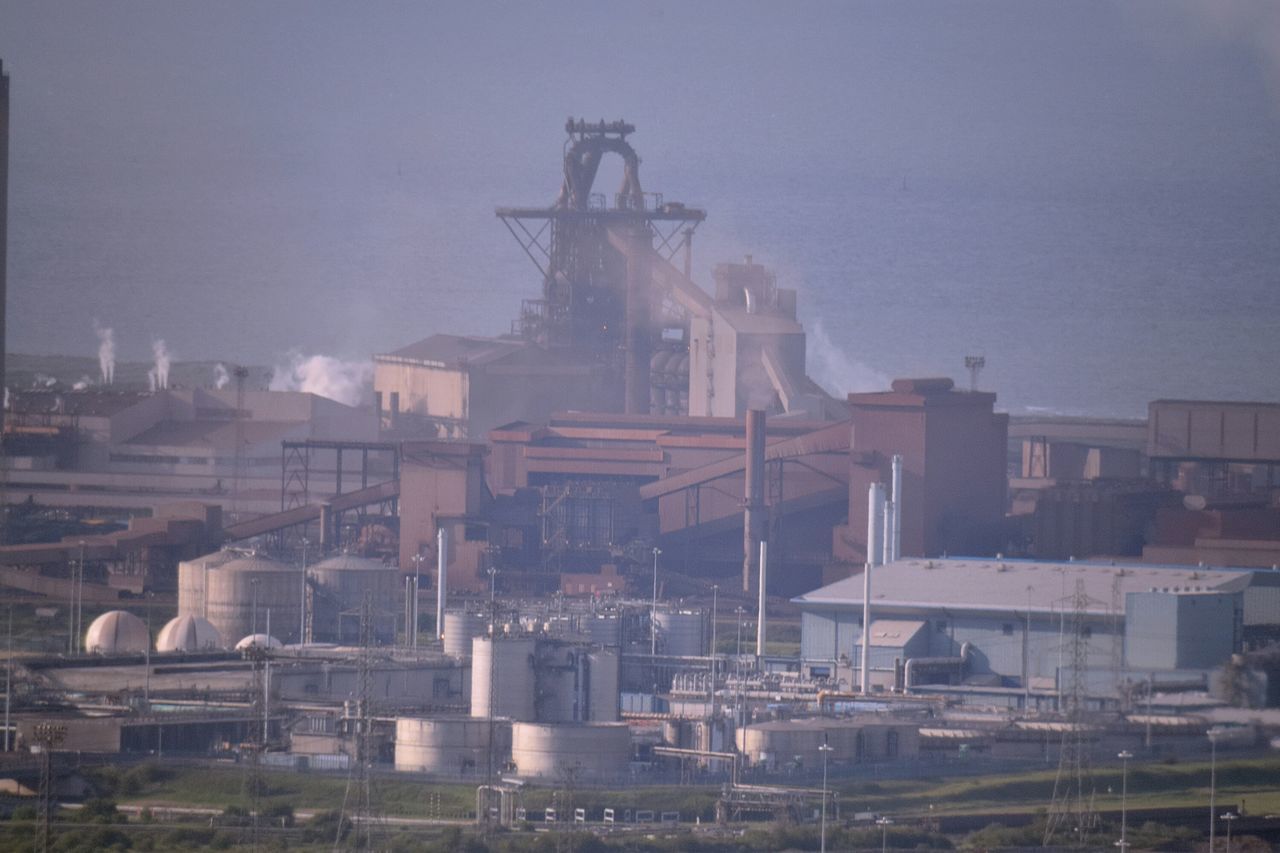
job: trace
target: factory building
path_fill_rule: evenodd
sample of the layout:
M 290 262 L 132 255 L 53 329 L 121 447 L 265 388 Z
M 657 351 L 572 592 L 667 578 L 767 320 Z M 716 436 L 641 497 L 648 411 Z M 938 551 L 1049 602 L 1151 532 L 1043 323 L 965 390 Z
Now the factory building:
M 931 556 L 960 553 L 994 553 L 1003 549 L 1007 488 L 1006 470 L 1008 415 L 994 412 L 995 393 L 956 390 L 951 379 L 897 379 L 889 391 L 848 395 L 852 434 L 847 525 L 835 528 L 835 557 L 858 565 L 866 560 L 867 487 L 874 482 L 889 483 L 891 458 L 897 454 L 903 457 L 901 536 L 901 553 L 905 556 Z
M 1169 679 L 1203 677 L 1242 648 L 1246 631 L 1280 623 L 1280 577 L 1269 572 L 1073 562 L 1051 563 L 998 559 L 904 559 L 873 569 L 869 667 L 872 683 L 883 690 L 962 685 L 1019 703 L 1065 689 L 1076 644 L 1087 664 L 1089 689 L 1103 696 L 1114 695 L 1124 681 L 1142 681 L 1151 673 Z M 857 575 L 792 599 L 802 611 L 801 661 L 806 672 L 851 684 L 859 683 L 862 631 L 862 577 Z

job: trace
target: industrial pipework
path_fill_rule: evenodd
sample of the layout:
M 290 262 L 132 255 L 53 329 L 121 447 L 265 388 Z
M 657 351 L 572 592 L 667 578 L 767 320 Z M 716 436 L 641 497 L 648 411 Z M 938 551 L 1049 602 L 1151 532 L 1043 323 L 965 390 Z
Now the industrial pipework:
M 767 522 L 765 517 L 764 490 L 766 428 L 766 411 L 757 409 L 748 409 L 745 416 L 746 448 L 745 472 L 743 591 L 749 593 L 755 573 L 752 563 L 758 550 L 763 543 Z
M 880 537 L 882 524 L 880 515 L 883 510 L 884 496 L 883 483 L 873 483 L 869 486 L 868 497 L 868 520 L 866 550 L 866 562 L 864 568 L 863 599 L 863 623 L 860 665 L 860 687 L 863 694 L 868 694 L 870 689 L 869 670 L 869 655 L 871 615 L 870 605 L 871 595 L 871 573 L 881 555 Z
M 436 627 L 437 638 L 443 641 L 444 637 L 444 619 L 447 600 L 447 559 L 448 537 L 447 529 L 443 525 L 438 528 L 437 543 L 437 594 Z
M 757 666 L 761 663 L 765 654 L 766 626 L 766 599 L 767 577 L 767 542 L 761 541 L 759 547 L 758 613 L 757 628 Z

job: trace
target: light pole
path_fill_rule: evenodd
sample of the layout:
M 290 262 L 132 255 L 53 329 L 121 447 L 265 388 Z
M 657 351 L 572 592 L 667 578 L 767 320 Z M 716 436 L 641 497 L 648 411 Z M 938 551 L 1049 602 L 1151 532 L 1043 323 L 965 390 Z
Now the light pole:
M 256 618 L 258 599 L 258 595 L 259 579 L 255 578 L 251 581 L 251 629 L 250 634 L 256 636 L 257 632 L 257 625 Z
M 306 581 L 307 571 L 307 549 L 310 541 L 305 537 L 301 538 L 302 552 L 302 577 L 300 607 L 299 644 L 306 643 L 306 613 L 307 585 Z
M 827 803 L 828 757 L 833 748 L 825 742 L 818 748 L 822 755 L 823 765 L 822 799 L 821 808 L 820 839 L 820 849 L 821 853 L 825 853 L 826 808 Z
M 79 567 L 78 580 L 76 588 L 76 629 L 75 634 L 78 651 L 83 651 L 82 617 L 83 613 L 83 590 L 85 567 L 85 543 L 82 539 L 79 543 Z
M 423 558 L 423 554 L 419 553 L 414 555 L 412 559 L 414 564 L 415 570 L 412 593 L 411 615 L 412 619 L 411 647 L 416 649 L 418 645 L 419 625 L 419 610 L 420 602 L 419 595 L 420 573 L 420 565 Z
M 743 618 L 745 611 L 741 605 L 734 610 L 737 617 L 737 632 L 736 657 L 740 659 L 741 655 L 741 636 L 743 624 Z
M 1231 853 L 1232 840 L 1232 824 L 1238 817 L 1238 813 L 1228 812 L 1221 815 L 1221 819 L 1226 822 L 1227 830 L 1227 848 L 1226 853 Z
M 886 816 L 881 816 L 876 820 L 876 824 L 882 827 L 882 853 L 887 852 L 887 827 L 894 822 Z
M 710 692 L 713 708 L 713 718 L 716 691 L 717 665 L 718 660 L 717 647 L 717 623 L 718 585 L 712 584 L 713 597 L 711 621 L 711 667 Z
M 651 655 L 656 656 L 656 611 L 658 596 L 658 558 L 661 553 L 661 549 L 655 546 L 653 550 L 653 593 L 651 611 Z
M 1215 841 L 1216 821 L 1215 817 L 1216 803 L 1216 750 L 1217 732 L 1211 727 L 1207 733 L 1211 746 L 1211 779 L 1209 813 L 1210 834 L 1209 839 L 1209 853 L 1215 853 Z
M 1117 845 L 1121 849 L 1122 853 L 1128 847 L 1127 836 L 1127 764 L 1129 759 L 1133 758 L 1133 754 L 1127 750 L 1123 750 L 1117 755 L 1122 761 L 1122 811 L 1121 834 L 1120 839 Z

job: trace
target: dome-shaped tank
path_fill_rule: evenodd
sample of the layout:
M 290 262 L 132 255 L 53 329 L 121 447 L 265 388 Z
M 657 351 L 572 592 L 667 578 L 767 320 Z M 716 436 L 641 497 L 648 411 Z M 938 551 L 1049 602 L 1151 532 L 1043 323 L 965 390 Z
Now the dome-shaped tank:
M 169 621 L 158 633 L 155 647 L 157 652 L 191 651 L 209 649 L 222 648 L 224 644 L 221 636 L 215 627 L 204 618 L 190 614 L 182 614 Z
M 301 571 L 252 552 L 227 551 L 179 565 L 179 612 L 197 615 L 207 619 L 224 638 L 240 637 L 267 630 L 289 641 L 298 641 L 301 605 L 303 593 Z
M 684 656 L 700 656 L 705 654 L 704 631 L 704 613 L 700 610 L 660 610 L 655 615 L 658 632 L 659 651 L 667 655 Z
M 630 728 L 624 723 L 558 724 L 515 722 L 512 727 L 512 759 L 518 776 L 561 779 L 566 772 L 572 772 L 584 780 L 604 781 L 617 778 L 626 772 L 631 756 Z
M 444 619 L 443 649 L 445 654 L 459 658 L 471 656 L 473 639 L 478 636 L 484 636 L 487 632 L 487 620 L 484 616 L 464 611 L 446 611 Z
M 312 590 L 312 639 L 317 642 L 333 642 L 355 644 L 360 643 L 360 613 L 367 594 L 370 598 L 372 607 L 372 634 L 376 643 L 391 643 L 395 641 L 397 602 L 400 592 L 399 571 L 376 560 L 340 553 L 307 568 L 308 577 Z
M 261 633 L 255 633 L 244 637 L 235 644 L 235 650 L 243 650 L 255 646 L 270 649 L 280 648 L 284 645 L 276 637 Z
M 149 632 L 142 620 L 133 614 L 123 610 L 113 610 L 103 614 L 93 621 L 86 632 L 84 643 L 85 650 L 92 653 L 109 654 L 142 653 L 146 651 L 150 644 Z

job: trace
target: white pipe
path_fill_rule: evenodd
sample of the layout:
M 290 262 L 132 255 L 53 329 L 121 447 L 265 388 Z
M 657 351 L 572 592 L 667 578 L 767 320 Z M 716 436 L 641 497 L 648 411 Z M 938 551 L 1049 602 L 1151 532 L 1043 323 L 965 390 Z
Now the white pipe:
M 901 558 L 901 522 L 903 510 L 902 490 L 903 474 L 903 458 L 899 453 L 892 456 L 892 473 L 891 477 L 893 510 L 892 541 L 892 559 L 895 561 Z
M 868 489 L 868 517 L 866 559 L 864 570 L 863 599 L 863 625 L 860 664 L 860 675 L 861 693 L 866 694 L 870 691 L 869 668 L 869 652 L 871 613 L 870 609 L 871 589 L 871 572 L 881 554 L 879 539 L 881 531 L 880 513 L 883 509 L 884 499 L 883 484 L 873 482 Z
M 893 544 L 893 537 L 892 533 L 895 503 L 891 500 L 884 500 L 882 514 L 882 531 L 879 563 L 883 565 L 893 562 L 892 548 Z
M 761 664 L 765 651 L 766 629 L 766 598 L 767 576 L 767 541 L 760 541 L 760 547 L 757 634 L 757 661 Z
M 447 559 L 448 537 L 447 529 L 442 526 L 438 529 L 437 554 L 437 597 L 436 620 L 436 632 L 438 639 L 444 640 L 444 619 L 447 600 Z

